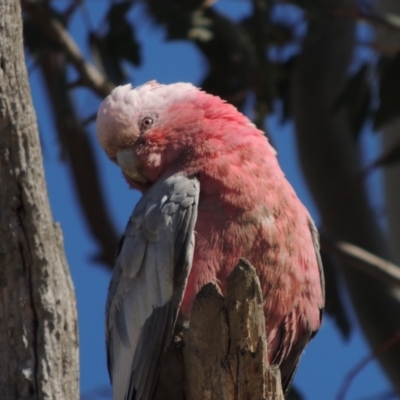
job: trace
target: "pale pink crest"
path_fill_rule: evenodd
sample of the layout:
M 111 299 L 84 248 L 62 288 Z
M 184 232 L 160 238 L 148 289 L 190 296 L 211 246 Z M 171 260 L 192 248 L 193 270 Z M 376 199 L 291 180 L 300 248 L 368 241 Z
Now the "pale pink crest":
M 131 84 L 120 86 L 114 89 L 109 96 L 104 99 L 100 106 L 97 117 L 96 126 L 97 135 L 100 143 L 110 157 L 113 158 L 115 150 L 119 143 L 126 145 L 132 144 L 137 138 L 139 134 L 138 127 L 139 119 L 147 114 L 152 115 L 159 115 L 166 111 L 174 104 L 178 102 L 193 101 L 198 94 L 202 92 L 190 83 L 178 83 L 167 85 L 160 84 L 153 80 L 133 89 Z

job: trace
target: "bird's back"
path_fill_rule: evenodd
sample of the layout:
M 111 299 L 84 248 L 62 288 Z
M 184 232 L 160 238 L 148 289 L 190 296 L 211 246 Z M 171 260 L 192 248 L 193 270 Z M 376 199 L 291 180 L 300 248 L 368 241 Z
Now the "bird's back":
M 228 136 L 233 138 L 230 144 L 230 153 L 219 151 L 220 156 L 212 159 L 199 170 L 200 196 L 197 222 L 195 228 L 195 249 L 193 263 L 181 309 L 184 314 L 189 314 L 194 297 L 203 285 L 211 281 L 217 283 L 224 291 L 224 282 L 242 257 L 247 258 L 257 270 L 263 292 L 270 362 L 281 366 L 283 383 L 289 385 L 303 348 L 320 326 L 322 309 L 324 304 L 320 261 L 317 247 L 318 240 L 308 213 L 285 178 L 277 162 L 274 151 L 265 138 L 257 134 L 253 127 L 231 124 L 232 129 L 239 129 L 241 133 L 233 137 L 231 129 Z M 221 131 L 222 140 L 226 141 Z

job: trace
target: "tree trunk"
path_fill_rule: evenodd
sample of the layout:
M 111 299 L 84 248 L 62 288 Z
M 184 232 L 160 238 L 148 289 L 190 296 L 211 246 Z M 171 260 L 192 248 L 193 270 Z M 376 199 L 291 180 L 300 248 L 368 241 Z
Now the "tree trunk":
M 387 216 L 388 233 L 388 237 L 395 263 L 400 265 L 400 209 L 399 205 L 400 199 L 400 165 L 399 163 L 383 168 L 385 197 L 385 208 Z M 383 142 L 382 153 L 391 148 L 394 144 L 399 142 L 400 138 L 400 117 L 390 123 L 384 126 L 382 134 Z M 383 47 L 398 47 L 400 42 L 400 32 L 378 26 L 376 29 L 378 43 Z M 400 15 L 400 2 L 397 0 L 381 0 L 376 2 L 380 12 L 385 15 Z M 397 295 L 400 303 L 400 292 L 397 290 Z
M 390 258 L 385 238 L 376 221 L 367 196 L 364 186 L 352 194 L 341 208 L 337 210 L 338 201 L 348 189 L 361 169 L 359 149 L 351 131 L 347 116 L 343 111 L 332 113 L 333 105 L 344 87 L 354 47 L 355 22 L 344 18 L 332 18 L 328 21 L 311 21 L 303 49 L 298 61 L 294 81 L 294 110 L 298 147 L 302 168 L 320 212 L 324 216 L 331 214 L 332 210 L 337 211 L 326 228 L 327 233 L 337 239 L 350 242 L 386 259 Z M 379 281 L 375 278 L 344 263 L 342 270 L 349 292 L 361 326 L 373 349 L 377 349 L 393 337 L 400 328 L 400 319 L 395 317 L 400 314 L 400 305 L 395 286 Z M 396 345 L 380 357 L 380 361 L 398 393 L 400 393 L 400 345 Z M 338 0 L 331 2 L 324 0 L 323 4 L 333 7 L 356 7 L 352 0 Z
M 20 0 L 0 0 L 0 185 L 1 189 L 0 206 L 0 389 L 1 399 L 63 399 L 74 400 L 79 398 L 77 318 L 74 291 L 64 253 L 61 230 L 52 220 L 44 177 L 38 131 L 30 94 L 23 51 Z

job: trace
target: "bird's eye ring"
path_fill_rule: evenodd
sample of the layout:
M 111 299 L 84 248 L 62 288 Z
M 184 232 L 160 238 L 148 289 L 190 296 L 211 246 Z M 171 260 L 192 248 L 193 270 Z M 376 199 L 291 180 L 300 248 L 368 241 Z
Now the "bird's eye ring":
M 142 129 L 146 129 L 150 128 L 153 124 L 154 122 L 153 118 L 149 117 L 144 117 L 141 122 L 141 125 Z

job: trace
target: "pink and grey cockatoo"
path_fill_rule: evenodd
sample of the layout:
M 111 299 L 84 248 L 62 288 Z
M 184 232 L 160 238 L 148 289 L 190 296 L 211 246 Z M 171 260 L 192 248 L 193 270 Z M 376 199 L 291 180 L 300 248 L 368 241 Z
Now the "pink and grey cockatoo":
M 119 165 L 129 185 L 144 193 L 133 212 L 120 245 L 109 289 L 106 310 L 107 345 L 110 375 L 113 385 L 114 400 L 150 400 L 157 382 L 160 361 L 172 335 L 178 314 L 188 319 L 195 296 L 206 283 L 214 282 L 224 291 L 225 280 L 243 256 L 256 268 L 263 291 L 269 362 L 280 367 L 284 391 L 289 387 L 304 348 L 320 327 L 324 298 L 324 286 L 317 231 L 307 211 L 299 200 L 279 167 L 275 152 L 262 132 L 234 107 L 215 96 L 206 93 L 187 83 L 164 85 L 152 81 L 134 89 L 129 85 L 117 87 L 101 104 L 97 119 L 97 134 L 101 145 L 110 159 Z

